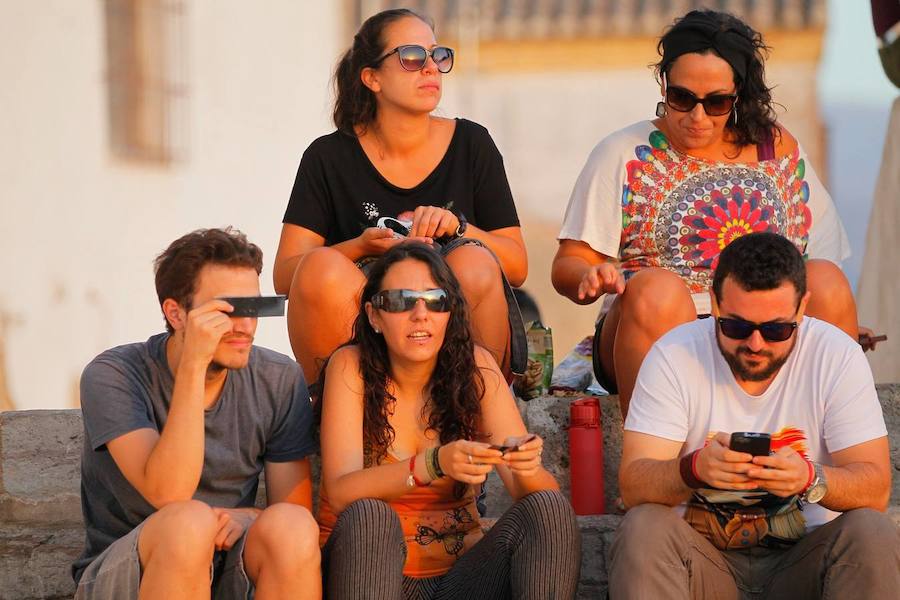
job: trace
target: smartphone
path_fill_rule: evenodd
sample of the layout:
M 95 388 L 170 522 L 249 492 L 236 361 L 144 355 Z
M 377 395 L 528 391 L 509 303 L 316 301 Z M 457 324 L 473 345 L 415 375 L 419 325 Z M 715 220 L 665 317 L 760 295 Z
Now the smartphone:
M 227 313 L 231 317 L 263 317 L 284 316 L 286 295 L 275 295 L 273 296 L 226 297 L 220 297 L 219 300 L 223 300 L 231 304 L 234 309 L 231 313 Z
M 404 236 L 408 236 L 413 222 L 401 220 L 391 217 L 380 217 L 377 222 L 377 227 L 390 229 L 397 234 Z
M 523 445 L 531 441 L 537 437 L 536 434 L 528 434 L 520 438 L 511 437 L 507 439 L 505 444 L 501 445 L 492 444 L 489 448 L 501 451 L 503 453 L 510 451 L 517 451 L 521 445 Z
M 767 433 L 744 432 L 736 432 L 731 435 L 729 448 L 734 451 L 748 453 L 754 456 L 767 456 L 770 454 L 771 436 Z

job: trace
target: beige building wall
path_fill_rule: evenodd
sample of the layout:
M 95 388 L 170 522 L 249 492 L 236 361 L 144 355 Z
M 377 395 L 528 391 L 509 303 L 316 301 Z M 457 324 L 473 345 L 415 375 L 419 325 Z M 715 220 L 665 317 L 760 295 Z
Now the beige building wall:
M 0 295 L 0 392 L 19 408 L 70 406 L 76 399 L 76 382 L 85 363 L 109 346 L 145 339 L 164 327 L 153 287 L 152 258 L 174 238 L 193 228 L 234 224 L 241 227 L 266 253 L 262 290 L 272 292 L 271 267 L 283 213 L 300 156 L 311 139 L 329 130 L 328 79 L 337 53 L 343 16 L 339 2 L 184 2 L 182 62 L 185 70 L 184 159 L 167 166 L 123 161 L 111 155 L 107 138 L 104 14 L 102 1 L 0 2 L 0 104 L 3 124 L 0 140 L 0 272 L 4 275 Z M 282 321 L 271 319 L 260 322 L 258 342 L 290 352 Z

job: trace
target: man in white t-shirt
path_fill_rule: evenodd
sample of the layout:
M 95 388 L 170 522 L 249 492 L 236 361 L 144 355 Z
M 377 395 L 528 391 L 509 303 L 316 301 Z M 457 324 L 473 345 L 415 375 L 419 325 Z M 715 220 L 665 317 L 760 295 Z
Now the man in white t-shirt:
M 620 477 L 621 496 L 629 508 L 612 548 L 610 584 L 611 598 L 684 598 L 789 597 L 894 598 L 900 588 L 900 529 L 883 513 L 889 501 L 891 471 L 886 430 L 871 373 L 859 344 L 833 325 L 803 315 L 809 298 L 803 259 L 793 243 L 773 233 L 754 233 L 733 241 L 722 251 L 710 294 L 713 318 L 694 321 L 672 330 L 655 344 L 642 364 L 625 426 Z M 752 454 L 728 448 L 742 441 L 751 443 Z M 767 436 L 740 435 L 733 432 L 763 433 Z

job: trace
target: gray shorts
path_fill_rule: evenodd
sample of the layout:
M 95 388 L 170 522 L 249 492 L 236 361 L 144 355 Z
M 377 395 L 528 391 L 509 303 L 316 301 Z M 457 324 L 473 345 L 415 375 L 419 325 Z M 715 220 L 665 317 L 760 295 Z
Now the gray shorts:
M 114 542 L 85 568 L 77 587 L 75 600 L 138 600 L 141 575 L 138 542 L 142 523 L 126 535 Z M 212 587 L 211 597 L 215 600 L 245 600 L 251 597 L 253 586 L 246 573 L 243 562 L 243 552 L 246 536 L 246 531 L 230 550 L 215 552 L 210 568 Z

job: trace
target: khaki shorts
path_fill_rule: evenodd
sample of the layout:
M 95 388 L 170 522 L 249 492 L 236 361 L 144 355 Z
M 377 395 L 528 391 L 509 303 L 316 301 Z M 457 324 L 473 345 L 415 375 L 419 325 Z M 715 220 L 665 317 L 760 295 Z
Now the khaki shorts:
M 112 544 L 86 567 L 79 581 L 74 600 L 137 600 L 139 593 L 141 570 L 138 547 L 138 542 L 143 523 Z M 243 562 L 243 552 L 246 536 L 246 531 L 230 550 L 215 552 L 210 568 L 210 578 L 212 582 L 212 599 L 217 600 L 244 600 L 250 597 L 253 587 L 246 573 Z

